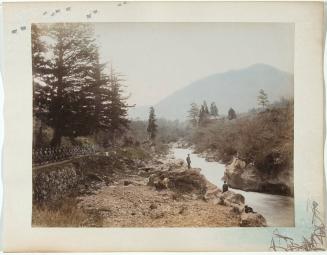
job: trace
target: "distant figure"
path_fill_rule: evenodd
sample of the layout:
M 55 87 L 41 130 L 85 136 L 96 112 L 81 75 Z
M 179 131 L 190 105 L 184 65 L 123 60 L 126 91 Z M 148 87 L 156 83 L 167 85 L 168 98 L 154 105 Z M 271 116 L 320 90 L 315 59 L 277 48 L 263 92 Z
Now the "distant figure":
M 227 191 L 228 191 L 228 185 L 225 180 L 222 188 L 223 189 L 223 193 Z
M 245 209 L 244 207 L 245 213 L 254 213 L 253 209 L 250 207 L 246 205 L 245 204 Z
M 191 167 L 191 162 L 190 155 L 189 153 L 186 159 L 188 165 L 188 169 L 192 168 Z

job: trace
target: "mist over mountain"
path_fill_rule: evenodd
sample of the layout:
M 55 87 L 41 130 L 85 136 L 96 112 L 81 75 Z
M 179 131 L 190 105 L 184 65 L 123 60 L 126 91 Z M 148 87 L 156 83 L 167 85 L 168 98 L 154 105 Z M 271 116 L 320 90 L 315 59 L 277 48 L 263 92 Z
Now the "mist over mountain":
M 278 100 L 282 97 L 293 97 L 293 75 L 268 65 L 262 64 L 256 64 L 243 69 L 233 70 L 222 73 L 217 73 L 196 81 L 190 84 L 168 96 L 159 102 L 154 107 L 156 112 L 157 118 L 164 118 L 173 120 L 177 119 L 182 120 L 186 119 L 192 102 L 200 104 L 206 99 L 208 106 L 212 102 L 216 103 L 220 115 L 226 115 L 229 108 L 231 107 L 238 113 L 247 112 L 251 109 L 257 107 L 257 98 L 259 90 L 263 89 L 268 95 L 270 103 Z M 129 110 L 129 116 L 133 118 L 148 119 L 149 106 L 137 106 Z

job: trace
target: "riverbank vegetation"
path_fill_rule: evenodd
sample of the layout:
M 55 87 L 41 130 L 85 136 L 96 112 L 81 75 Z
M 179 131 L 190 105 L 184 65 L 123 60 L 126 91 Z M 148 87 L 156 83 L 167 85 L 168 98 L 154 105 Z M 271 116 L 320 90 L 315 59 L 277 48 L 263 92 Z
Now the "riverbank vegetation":
M 265 107 L 255 109 L 243 114 L 232 114 L 234 118 L 226 117 L 215 119 L 208 117 L 205 121 L 199 122 L 189 135 L 187 139 L 189 143 L 194 144 L 198 152 L 209 152 L 215 159 L 229 164 L 234 157 L 238 157 L 247 163 L 254 165 L 257 169 L 266 174 L 276 175 L 281 171 L 292 171 L 293 167 L 293 100 L 288 100 L 284 99 L 266 107 L 267 99 L 261 91 L 259 103 Z

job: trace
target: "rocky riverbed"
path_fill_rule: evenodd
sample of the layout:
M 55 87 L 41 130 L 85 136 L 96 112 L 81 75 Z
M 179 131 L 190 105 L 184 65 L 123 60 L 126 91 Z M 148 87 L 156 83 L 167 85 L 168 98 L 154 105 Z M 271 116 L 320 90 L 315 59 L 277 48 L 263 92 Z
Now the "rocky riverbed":
M 33 226 L 53 226 L 55 221 L 47 222 L 42 212 L 48 213 L 52 210 L 57 214 L 64 213 L 59 205 L 55 209 L 47 203 L 40 202 L 45 197 L 62 200 L 63 196 L 57 194 L 68 187 L 74 191 L 69 195 L 74 198 L 74 213 L 83 213 L 83 222 L 65 223 L 70 226 L 123 227 L 229 227 L 234 226 L 255 227 L 266 226 L 266 222 L 263 216 L 257 213 L 244 213 L 244 197 L 231 191 L 222 193 L 220 189 L 208 181 L 201 173 L 201 169 L 187 169 L 183 161 L 174 159 L 170 156 L 156 156 L 146 160 L 142 160 L 120 155 L 119 158 L 114 158 L 110 155 L 104 154 L 93 158 L 83 159 L 83 163 L 79 162 L 69 163 L 69 168 L 62 166 L 53 167 L 44 171 L 34 173 L 33 191 L 44 195 L 35 197 L 42 206 L 33 206 Z M 56 172 L 63 168 L 67 169 L 60 175 L 65 182 L 64 188 L 56 188 L 60 183 L 51 180 L 52 176 L 56 176 L 52 171 Z M 69 178 L 62 176 L 66 172 L 73 177 L 74 183 L 69 183 Z M 112 164 L 114 159 L 120 162 L 119 166 Z M 101 170 L 101 166 L 96 163 L 101 162 L 106 170 Z M 91 165 L 96 170 L 86 168 Z M 53 191 L 57 196 L 51 195 Z M 54 205 L 55 201 L 50 203 Z

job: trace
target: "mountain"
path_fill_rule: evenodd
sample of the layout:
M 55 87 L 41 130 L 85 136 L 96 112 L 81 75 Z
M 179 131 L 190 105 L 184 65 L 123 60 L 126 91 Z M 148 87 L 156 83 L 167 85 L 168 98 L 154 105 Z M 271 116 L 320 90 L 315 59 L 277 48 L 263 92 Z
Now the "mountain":
M 205 99 L 209 107 L 211 102 L 215 102 L 219 110 L 219 114 L 226 115 L 229 108 L 232 107 L 237 113 L 246 112 L 253 108 L 257 107 L 257 98 L 259 90 L 262 89 L 268 94 L 269 101 L 273 102 L 278 100 L 282 97 L 293 97 L 293 75 L 268 65 L 262 64 L 256 64 L 243 69 L 230 71 L 222 73 L 217 73 L 196 81 L 166 97 L 154 106 L 158 118 L 164 118 L 173 120 L 178 119 L 183 120 L 187 118 L 188 111 L 192 102 L 195 102 L 200 105 Z M 149 106 L 142 106 L 131 109 L 130 116 L 133 118 L 147 119 Z

